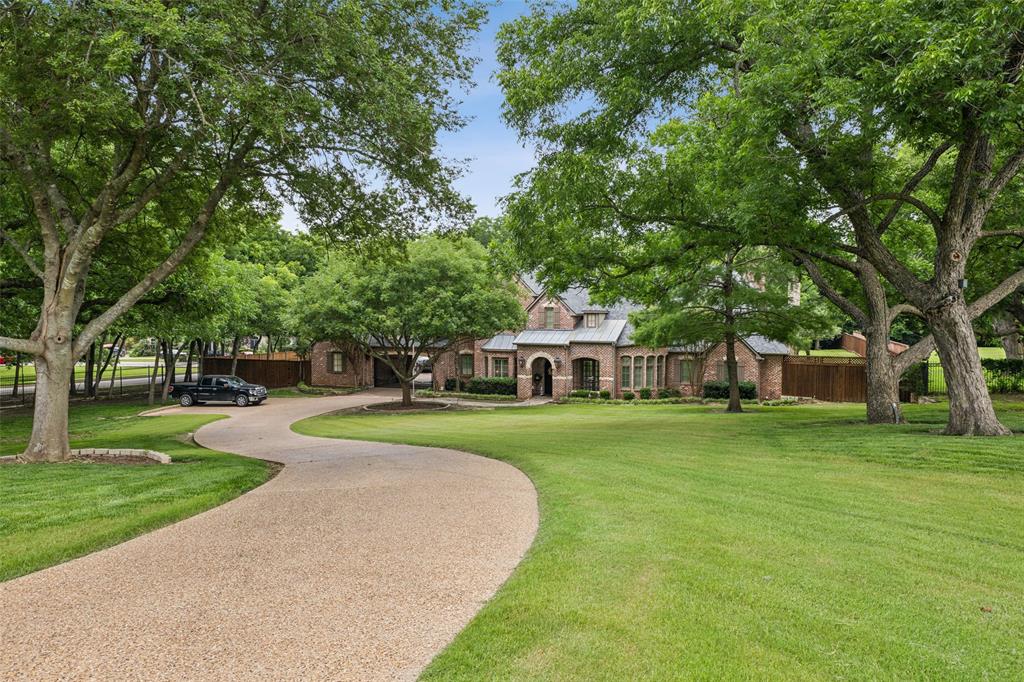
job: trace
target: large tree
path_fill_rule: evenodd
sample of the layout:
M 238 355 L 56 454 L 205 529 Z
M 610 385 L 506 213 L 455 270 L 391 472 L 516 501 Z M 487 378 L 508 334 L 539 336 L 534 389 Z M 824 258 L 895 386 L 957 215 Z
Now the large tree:
M 791 304 L 790 288 L 800 281 L 799 273 L 776 249 L 756 245 L 764 232 L 765 208 L 731 167 L 731 151 L 721 146 L 714 119 L 695 117 L 689 122 L 667 122 L 646 140 L 619 146 L 605 153 L 549 153 L 531 171 L 517 179 L 517 191 L 507 198 L 506 228 L 500 232 L 509 246 L 497 249 L 516 267 L 535 271 L 555 290 L 572 285 L 588 286 L 594 298 L 608 302 L 624 298 L 647 307 L 634 317 L 636 342 L 651 346 L 725 343 L 730 394 L 729 411 L 741 411 L 735 346 L 743 337 L 756 334 L 782 341 L 795 341 L 804 332 L 822 332 L 829 326 L 819 317 L 820 306 Z M 788 218 L 802 224 L 805 217 L 798 211 Z M 773 217 L 785 221 L 780 209 Z
M 736 143 L 784 160 L 791 157 L 832 203 L 827 225 L 845 227 L 833 247 L 870 265 L 928 322 L 945 370 L 950 393 L 949 434 L 1005 434 L 986 391 L 971 320 L 1024 282 L 1024 269 L 1006 274 L 996 286 L 967 300 L 961 287 L 972 248 L 978 239 L 1021 236 L 1022 229 L 990 230 L 985 222 L 1024 165 L 1024 136 L 1020 124 L 1024 95 L 1020 82 L 1024 59 L 1024 5 L 976 0 L 951 4 L 864 0 L 786 0 L 770 3 L 740 3 L 732 1 L 636 3 L 626 0 L 582 0 L 572 7 L 539 5 L 534 13 L 502 29 L 500 55 L 509 121 L 550 148 L 579 150 L 611 145 L 645 130 L 652 119 L 678 115 L 707 97 L 723 98 L 751 123 L 747 136 Z M 886 241 L 886 233 L 899 213 L 913 213 L 927 223 L 933 239 L 928 273 L 916 273 Z M 929 204 L 914 193 L 942 157 L 953 158 L 953 172 L 937 203 Z M 892 159 L 904 146 L 917 150 L 925 161 L 906 175 Z
M 483 15 L 480 7 L 458 0 L 439 6 L 420 0 L 283 3 L 255 3 L 238 0 L 140 4 L 118 0 L 91 2 L 28 0 L 4 4 L 0 12 L 0 158 L 5 196 L 0 231 L 9 254 L 22 259 L 43 290 L 35 329 L 26 338 L 0 337 L 0 346 L 35 356 L 37 383 L 33 430 L 24 457 L 31 460 L 59 460 L 68 457 L 67 398 L 71 369 L 101 332 L 175 270 L 203 238 L 222 204 L 272 206 L 280 194 L 297 203 L 308 224 L 349 238 L 385 231 L 406 231 L 417 215 L 459 212 L 464 207 L 449 185 L 455 171 L 436 154 L 437 133 L 461 125 L 448 88 L 469 78 L 472 63 L 461 51 Z M 145 274 L 128 285 L 106 308 L 81 325 L 80 312 L 89 289 L 94 256 L 119 233 L 143 233 L 167 249 Z
M 294 326 L 311 338 L 334 343 L 339 348 L 369 355 L 390 367 L 401 384 L 403 405 L 412 405 L 412 386 L 420 370 L 419 357 L 426 356 L 434 363 L 441 354 L 463 342 L 488 337 L 503 330 L 521 328 L 526 322 L 515 284 L 494 271 L 483 246 L 471 237 L 447 238 L 428 236 L 382 251 L 376 249 L 362 254 L 338 254 L 301 286 L 297 296 Z

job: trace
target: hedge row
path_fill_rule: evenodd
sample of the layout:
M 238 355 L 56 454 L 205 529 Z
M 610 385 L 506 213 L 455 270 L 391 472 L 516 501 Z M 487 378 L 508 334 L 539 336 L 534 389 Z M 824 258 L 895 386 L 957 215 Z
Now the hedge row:
M 485 395 L 517 395 L 517 380 L 513 377 L 474 377 L 462 383 L 462 392 Z M 450 378 L 445 380 L 444 391 L 455 391 L 459 388 L 456 379 Z
M 710 381 L 703 384 L 703 396 L 707 398 L 729 399 L 729 381 Z M 739 382 L 740 399 L 756 399 L 757 395 L 757 390 L 755 382 Z

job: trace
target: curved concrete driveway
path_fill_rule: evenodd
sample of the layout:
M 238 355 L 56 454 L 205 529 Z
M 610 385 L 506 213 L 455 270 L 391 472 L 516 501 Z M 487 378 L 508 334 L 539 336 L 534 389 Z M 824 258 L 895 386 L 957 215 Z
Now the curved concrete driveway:
M 416 677 L 506 579 L 532 541 L 538 523 L 535 490 L 523 473 L 501 462 L 450 450 L 298 436 L 288 428 L 297 419 L 393 397 L 385 393 L 341 397 L 277 399 L 257 408 L 207 407 L 190 409 L 232 416 L 199 429 L 195 440 L 206 447 L 283 462 L 287 465 L 274 480 L 224 505 L 111 548 L 0 585 L 0 679 L 360 679 L 407 679 Z

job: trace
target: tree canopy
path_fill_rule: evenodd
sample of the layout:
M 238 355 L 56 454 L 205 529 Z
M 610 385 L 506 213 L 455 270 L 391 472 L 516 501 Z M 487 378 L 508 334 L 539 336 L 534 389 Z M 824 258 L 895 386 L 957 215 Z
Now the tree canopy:
M 470 237 L 450 238 L 426 236 L 384 253 L 334 253 L 325 266 L 301 286 L 297 298 L 294 323 L 314 338 L 335 343 L 341 349 L 365 353 L 391 367 L 402 385 L 404 403 L 411 404 L 411 386 L 420 369 L 417 360 L 423 355 L 434 361 L 444 352 L 462 342 L 491 336 L 499 331 L 521 327 L 525 321 L 515 284 L 492 269 L 483 246 Z

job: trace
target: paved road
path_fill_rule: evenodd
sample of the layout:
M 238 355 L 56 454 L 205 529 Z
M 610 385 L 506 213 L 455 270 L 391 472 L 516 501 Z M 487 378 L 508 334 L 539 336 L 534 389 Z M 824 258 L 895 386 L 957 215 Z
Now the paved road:
M 114 392 L 119 391 L 121 386 L 135 386 L 148 385 L 151 379 L 147 376 L 133 376 L 119 379 L 115 375 L 114 384 Z M 14 391 L 13 382 L 13 375 L 3 378 L 7 383 L 0 387 L 0 396 L 12 396 Z M 32 395 L 35 391 L 35 384 L 33 380 L 26 382 L 23 386 L 19 385 L 18 395 Z M 105 372 L 99 391 L 102 396 L 110 389 L 110 371 Z M 130 363 L 124 363 L 119 367 L 143 367 L 142 363 Z M 76 390 L 84 391 L 85 385 L 83 380 L 79 380 L 76 384 Z M 183 376 L 185 365 L 179 365 L 176 370 L 179 377 Z
M 450 450 L 315 438 L 295 434 L 287 426 L 302 417 L 393 398 L 393 393 L 379 391 L 343 397 L 272 400 L 259 408 L 201 407 L 189 412 L 228 413 L 231 418 L 205 426 L 194 437 L 203 446 L 286 463 L 284 470 L 269 483 L 220 507 L 101 552 L 0 584 L 0 679 L 247 679 L 413 679 L 496 591 L 531 544 L 538 523 L 535 490 L 523 473 L 501 462 Z

